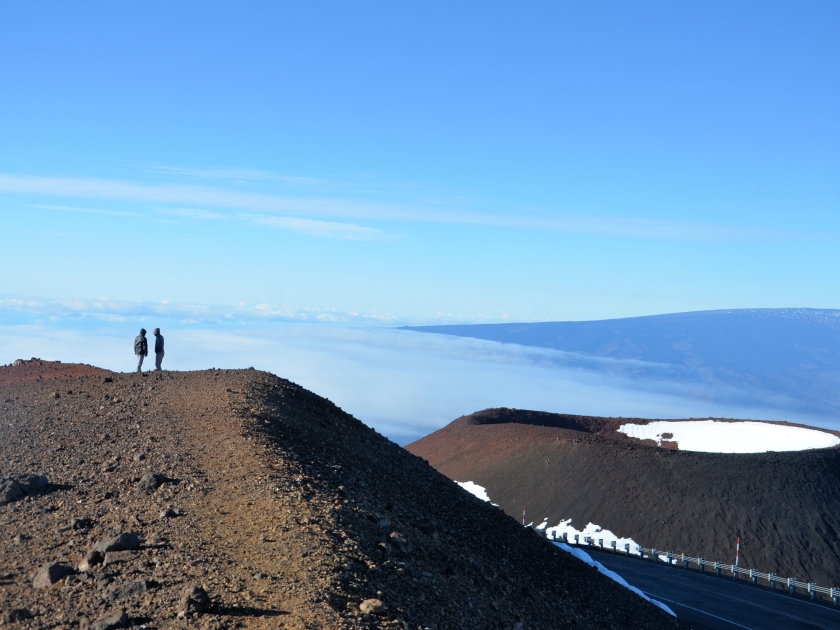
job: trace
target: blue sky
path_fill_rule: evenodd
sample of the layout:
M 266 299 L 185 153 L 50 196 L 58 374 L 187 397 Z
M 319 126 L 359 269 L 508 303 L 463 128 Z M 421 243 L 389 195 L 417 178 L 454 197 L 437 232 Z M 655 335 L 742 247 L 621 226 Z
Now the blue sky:
M 139 325 L 163 327 L 167 340 L 167 368 L 256 366 L 292 378 L 403 443 L 466 413 L 494 405 L 577 413 L 674 417 L 713 415 L 787 419 L 837 426 L 837 419 L 795 416 L 789 402 L 653 377 L 627 381 L 567 354 L 393 330 L 399 324 L 600 319 L 704 309 L 778 307 L 840 308 L 840 40 L 836 36 L 840 7 L 836 2 L 788 2 L 688 3 L 328 3 L 5 3 L 0 17 L 0 364 L 30 355 L 132 370 L 131 342 Z
M 840 177 L 840 41 L 836 36 L 840 7 L 834 2 L 655 3 L 418 3 L 144 3 L 85 3 L 4 6 L 0 13 L 0 206 L 2 232 L 0 298 L 37 301 L 58 317 L 71 301 L 82 312 L 100 298 L 136 308 L 208 309 L 341 314 L 346 318 L 390 322 L 592 319 L 713 308 L 806 306 L 840 308 Z

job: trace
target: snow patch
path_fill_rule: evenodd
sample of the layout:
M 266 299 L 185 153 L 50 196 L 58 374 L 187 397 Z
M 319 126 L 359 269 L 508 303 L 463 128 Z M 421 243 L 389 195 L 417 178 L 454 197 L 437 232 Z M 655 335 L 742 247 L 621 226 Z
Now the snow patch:
M 483 501 L 488 502 L 490 501 L 489 495 L 487 493 L 485 488 L 471 481 L 464 482 L 455 482 L 467 491 Z
M 639 589 L 629 584 L 618 574 L 608 569 L 598 562 L 592 559 L 590 555 L 581 549 L 572 547 L 566 544 L 554 542 L 553 544 L 591 566 L 597 569 L 600 573 L 613 580 L 664 611 L 672 616 L 676 617 L 676 614 L 665 604 L 649 597 Z
M 665 440 L 677 442 L 680 450 L 691 451 L 725 453 L 750 453 L 792 451 L 834 447 L 840 444 L 840 438 L 832 434 L 820 430 L 751 421 L 737 422 L 723 422 L 711 420 L 701 421 L 656 421 L 644 425 L 634 424 L 623 424 L 617 430 L 633 438 L 654 440 L 661 444 L 664 434 L 673 434 Z

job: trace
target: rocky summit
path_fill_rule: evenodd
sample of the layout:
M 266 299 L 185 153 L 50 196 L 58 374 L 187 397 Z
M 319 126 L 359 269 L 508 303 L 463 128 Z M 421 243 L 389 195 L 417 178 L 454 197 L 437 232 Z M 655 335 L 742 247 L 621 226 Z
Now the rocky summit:
M 41 363 L 47 378 L 38 378 L 34 364 L 0 367 L 0 569 L 0 623 L 19 628 L 87 628 L 101 630 L 123 627 L 387 628 L 434 629 L 681 628 L 678 621 L 521 526 L 497 508 L 480 501 L 428 465 L 329 402 L 288 381 L 254 370 L 115 374 Z

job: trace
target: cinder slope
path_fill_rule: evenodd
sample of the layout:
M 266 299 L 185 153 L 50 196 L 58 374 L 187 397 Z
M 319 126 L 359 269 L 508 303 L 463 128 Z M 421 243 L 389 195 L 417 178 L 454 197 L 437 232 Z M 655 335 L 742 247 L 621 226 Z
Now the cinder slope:
M 212 610 L 201 617 L 202 627 L 373 628 L 502 629 L 521 622 L 524 628 L 681 628 L 680 623 L 527 531 L 499 510 L 481 502 L 416 458 L 320 397 L 270 374 L 248 370 L 101 376 L 0 386 L 0 479 L 12 470 L 48 475 L 50 488 L 0 508 L 0 582 L 0 612 L 22 607 L 37 616 L 34 626 L 82 627 L 112 609 L 126 609 L 130 621 L 163 628 L 186 625 L 177 616 L 177 602 L 185 585 L 203 585 L 215 602 Z M 143 543 L 137 556 L 63 580 L 49 588 L 34 590 L 30 576 L 44 563 L 57 561 L 76 566 L 93 543 L 120 532 L 138 532 Z M 175 480 L 147 495 L 137 484 L 147 472 L 163 473 Z M 378 614 L 362 613 L 358 604 L 374 597 L 384 604 Z M 73 517 L 91 518 L 92 528 L 69 529 Z M 158 518 L 167 505 L 182 513 L 179 517 Z
M 551 525 L 569 517 L 579 529 L 591 522 L 645 545 L 733 563 L 736 537 L 742 536 L 742 566 L 830 586 L 840 585 L 840 448 L 785 453 L 721 454 L 676 451 L 648 446 L 615 433 L 614 428 L 628 419 L 582 417 L 507 409 L 491 409 L 466 416 L 406 447 L 452 479 L 478 483 L 486 488 L 491 499 L 514 517 L 521 517 L 522 506 L 527 506 L 529 518 L 538 522 L 547 516 Z

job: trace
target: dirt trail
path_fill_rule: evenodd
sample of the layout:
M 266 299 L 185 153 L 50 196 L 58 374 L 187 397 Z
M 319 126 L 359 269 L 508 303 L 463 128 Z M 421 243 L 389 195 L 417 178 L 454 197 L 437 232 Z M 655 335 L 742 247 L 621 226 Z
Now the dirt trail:
M 474 498 L 436 471 L 325 400 L 289 382 L 259 371 L 209 371 L 188 373 L 110 374 L 0 385 L 0 480 L 16 472 L 47 475 L 50 485 L 0 507 L 0 618 L 24 628 L 93 628 L 111 612 L 127 611 L 124 622 L 154 628 L 200 626 L 204 628 L 398 628 L 467 629 L 607 628 L 680 628 L 679 623 L 519 526 L 499 510 Z M 76 568 L 94 545 L 120 533 L 138 533 L 141 547 L 106 557 L 105 563 L 62 577 L 48 588 L 33 588 L 32 575 L 49 561 Z M 189 586 L 203 587 L 212 600 L 210 610 L 193 618 L 180 614 L 181 593 Z M 170 480 L 147 492 L 141 487 L 148 473 L 163 474 Z

